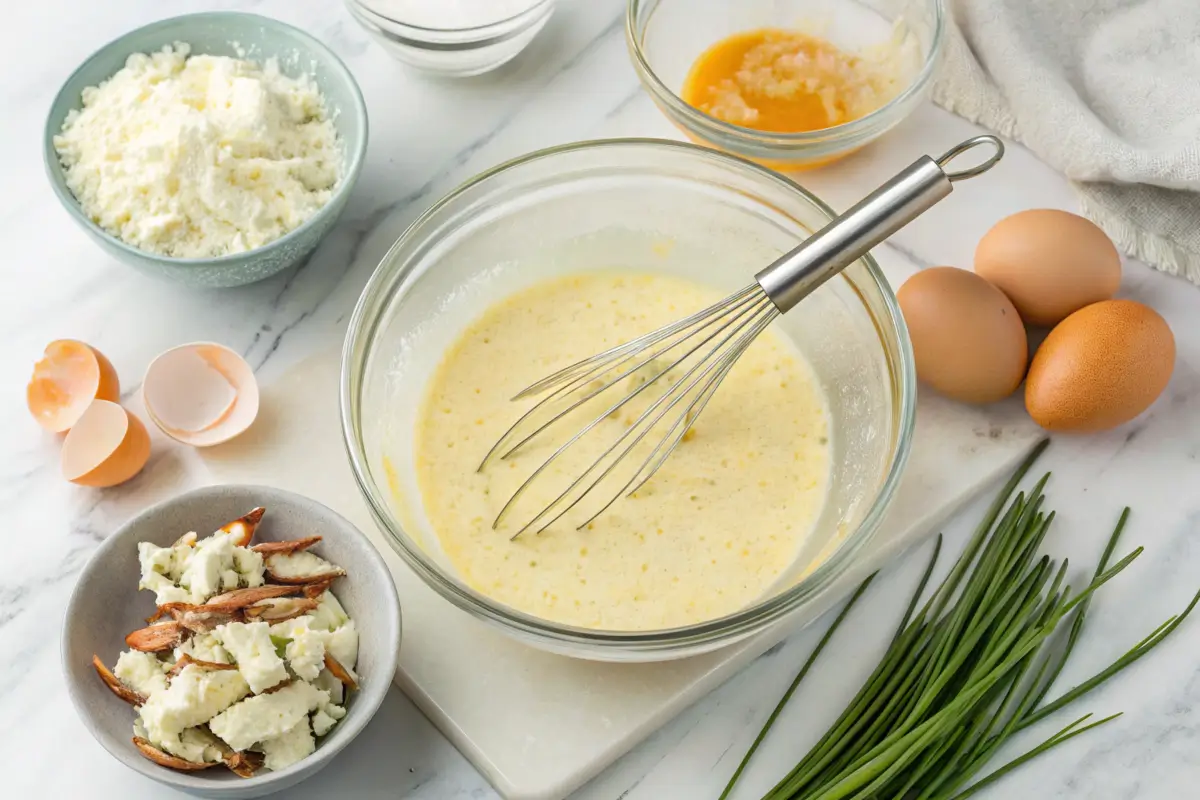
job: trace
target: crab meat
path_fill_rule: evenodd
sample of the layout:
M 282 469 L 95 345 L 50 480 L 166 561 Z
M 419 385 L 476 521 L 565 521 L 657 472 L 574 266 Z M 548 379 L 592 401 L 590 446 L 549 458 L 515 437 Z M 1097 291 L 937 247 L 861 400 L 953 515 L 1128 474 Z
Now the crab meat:
M 233 772 L 241 778 L 252 778 L 256 771 L 262 768 L 265 760 L 262 754 L 249 751 L 233 752 L 223 758 L 224 764 Z
M 168 614 L 178 623 L 192 633 L 207 633 L 219 626 L 235 620 L 237 616 L 236 610 L 224 606 L 194 605 L 186 603 L 169 603 L 159 607 L 158 612 Z
M 333 582 L 333 578 L 322 580 L 302 585 L 302 592 L 305 597 L 311 599 L 319 599 L 329 589 Z
M 289 620 L 303 615 L 316 609 L 320 605 L 317 600 L 309 598 L 296 598 L 286 597 L 263 600 L 245 608 L 244 613 L 247 620 L 260 620 L 273 623 Z
M 265 573 L 274 583 L 285 584 L 306 584 L 330 581 L 346 574 L 345 570 L 306 550 L 298 550 L 293 552 L 275 553 L 264 555 Z
M 265 508 L 257 507 L 242 517 L 228 523 L 220 528 L 220 532 L 229 533 L 234 535 L 233 543 L 237 546 L 248 546 L 258 525 L 265 514 Z
M 240 609 L 266 599 L 298 594 L 302 591 L 301 587 L 294 585 L 265 585 L 251 588 L 238 589 L 212 597 L 203 605 L 230 610 Z
M 352 672 L 344 666 L 331 654 L 327 650 L 324 661 L 325 666 L 331 674 L 346 686 L 349 690 L 357 690 L 358 686 L 357 681 Z
M 148 759 L 161 766 L 182 771 L 195 771 L 207 769 L 214 766 L 219 762 L 202 763 L 189 761 L 169 754 L 159 749 L 146 739 L 135 735 L 132 740 L 137 749 Z
M 105 684 L 116 696 L 135 707 L 140 706 L 146 702 L 147 698 L 139 693 L 129 688 L 119 681 L 97 655 L 93 655 L 92 663 L 100 678 Z
M 207 661 L 192 658 L 189 654 L 183 653 L 167 674 L 173 678 L 185 669 L 188 665 L 194 665 L 201 669 L 214 670 L 237 670 L 237 665 Z
M 300 539 L 272 542 L 262 542 L 250 548 L 254 551 L 263 555 L 294 553 L 306 550 L 322 540 L 322 536 L 313 536 Z
M 186 628 L 178 621 L 172 620 L 154 624 L 132 632 L 125 637 L 126 644 L 132 649 L 144 652 L 159 652 L 172 649 L 182 643 L 188 632 Z

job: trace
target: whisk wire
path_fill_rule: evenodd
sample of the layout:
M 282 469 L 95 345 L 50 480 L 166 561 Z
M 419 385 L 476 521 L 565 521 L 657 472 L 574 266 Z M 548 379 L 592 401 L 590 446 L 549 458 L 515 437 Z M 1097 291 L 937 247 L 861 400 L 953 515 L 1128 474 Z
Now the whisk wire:
M 707 383 L 697 396 L 677 419 L 664 437 L 625 485 L 611 496 L 609 500 L 589 518 L 580 523 L 577 529 L 582 529 L 593 522 L 620 498 L 632 496 L 653 477 L 681 442 L 742 353 L 759 333 L 779 314 L 772 308 L 767 311 L 753 332 L 744 337 L 731 351 L 722 358 L 720 369 Z M 651 431 L 656 423 L 652 423 L 645 432 Z
M 619 355 L 644 349 L 647 344 L 653 344 L 699 322 L 703 321 L 717 313 L 729 310 L 730 306 L 750 296 L 761 295 L 762 289 L 756 284 L 752 284 L 723 300 L 697 312 L 659 329 L 563 368 L 525 388 L 512 399 L 517 400 L 540 394 L 555 385 L 565 380 L 567 376 L 596 362 L 609 360 Z
M 757 301 L 743 304 L 739 311 L 673 363 L 594 419 L 539 466 L 517 490 L 497 516 L 494 527 L 498 527 L 515 502 L 535 479 L 572 445 L 638 394 L 677 367 L 731 326 L 735 326 L 721 341 L 692 366 L 661 396 L 649 405 L 621 435 L 548 505 L 514 534 L 514 539 L 537 524 L 570 497 L 589 476 L 602 467 L 615 450 L 632 437 L 625 447 L 587 488 L 537 530 L 542 531 L 572 509 L 601 483 L 658 424 L 663 417 L 691 394 L 708 377 L 708 381 L 668 431 L 666 436 L 620 491 L 604 507 L 621 496 L 638 477 L 663 444 L 672 439 L 672 432 L 678 431 L 669 449 L 657 462 L 642 483 L 659 468 L 692 424 L 687 420 L 699 400 L 705 403 L 741 353 L 778 313 L 764 293 Z
M 613 364 L 601 364 L 557 389 L 524 414 L 501 437 L 481 462 L 479 470 L 483 469 L 496 452 L 513 439 L 528 420 L 556 399 L 565 397 L 578 388 L 598 381 L 602 384 L 570 404 L 512 446 L 500 456 L 501 460 L 507 459 L 555 423 L 608 389 L 653 363 L 660 357 L 686 342 L 720 320 L 718 316 L 699 325 L 689 326 L 695 328 L 676 340 L 644 356 L 641 361 L 604 383 L 599 376 L 616 369 L 645 350 L 622 357 Z M 592 423 L 598 422 L 617 411 L 709 342 L 748 311 L 753 311 L 769 300 L 764 296 L 740 301 L 730 310 L 735 312 L 731 319 L 651 378 L 645 381 L 623 400 L 610 407 Z M 590 424 L 584 433 L 591 429 Z

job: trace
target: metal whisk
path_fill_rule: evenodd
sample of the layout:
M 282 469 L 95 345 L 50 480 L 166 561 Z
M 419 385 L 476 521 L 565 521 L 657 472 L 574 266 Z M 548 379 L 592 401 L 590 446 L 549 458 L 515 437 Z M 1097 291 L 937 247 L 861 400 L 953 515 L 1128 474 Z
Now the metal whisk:
M 1004 145 L 995 136 L 980 135 L 960 143 L 936 159 L 923 156 L 846 212 L 754 276 L 756 282 L 711 306 L 674 323 L 566 367 L 524 389 L 513 400 L 549 393 L 501 436 L 480 465 L 481 471 L 496 458 L 507 459 L 568 416 L 587 420 L 524 481 L 500 511 L 492 526 L 497 529 L 529 487 L 583 437 L 629 409 L 638 415 L 609 447 L 513 534 L 513 539 L 531 529 L 542 531 L 603 486 L 608 487 L 597 507 L 578 527 L 589 525 L 619 498 L 635 493 L 656 473 L 681 442 L 739 357 L 774 319 L 790 310 L 819 286 L 950 193 L 954 182 L 985 173 L 1003 157 Z M 944 171 L 950 161 L 982 143 L 991 145 L 995 151 L 983 162 L 956 172 Z M 625 386 L 626 393 L 601 399 L 607 391 Z M 634 401 L 647 404 L 638 412 Z

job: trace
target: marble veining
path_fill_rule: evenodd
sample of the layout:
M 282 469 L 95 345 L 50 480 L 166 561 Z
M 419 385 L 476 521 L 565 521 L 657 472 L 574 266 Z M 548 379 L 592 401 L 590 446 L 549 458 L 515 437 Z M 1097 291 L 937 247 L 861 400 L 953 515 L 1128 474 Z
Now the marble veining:
M 27 417 L 21 386 L 44 344 L 55 337 L 78 337 L 101 347 L 125 378 L 123 397 L 140 413 L 139 375 L 155 354 L 178 342 L 217 340 L 243 352 L 266 382 L 310 353 L 338 343 L 352 305 L 375 264 L 401 231 L 436 198 L 476 172 L 533 149 L 583 138 L 676 135 L 639 88 L 625 51 L 622 0 L 565 0 L 543 33 L 523 55 L 494 74 L 457 82 L 421 77 L 396 64 L 355 25 L 340 4 L 323 0 L 192 0 L 166 5 L 146 0 L 109 3 L 46 0 L 9 7 L 0 40 L 0 88 L 5 120 L 0 157 L 10 190 L 0 197 L 0 228 L 6 247 L 0 303 L 0 366 L 11 388 L 0 396 L 0 497 L 5 513 L 6 567 L 0 577 L 0 749 L 6 797 L 79 796 L 126 799 L 177 796 L 123 769 L 90 738 L 70 707 L 58 664 L 58 627 L 74 577 L 102 538 L 168 487 L 186 488 L 199 471 L 194 455 L 157 435 L 151 463 L 139 479 L 103 493 L 67 485 L 58 477 L 58 444 Z M 40 138 L 43 117 L 60 82 L 96 47 L 127 30 L 174 12 L 241 8 L 296 23 L 332 46 L 360 80 L 370 110 L 372 139 L 363 176 L 340 224 L 303 267 L 242 290 L 193 291 L 153 281 L 111 261 L 59 209 L 41 171 Z M 1046 547 L 1074 559 L 1076 580 L 1088 571 L 1123 504 L 1135 509 L 1123 546 L 1145 545 L 1143 557 L 1101 593 L 1061 687 L 1085 679 L 1182 607 L 1200 582 L 1200 498 L 1200 291 L 1181 281 L 1127 262 L 1121 293 L 1159 308 L 1175 330 L 1180 357 L 1168 393 L 1141 419 L 1111 434 L 1056 441 L 1043 463 L 1054 472 L 1048 501 L 1059 513 Z M 1126 712 L 1120 719 L 1029 765 L 979 796 L 1112 800 L 1193 796 L 1200 755 L 1200 622 L 1199 618 L 1120 677 L 1026 735 L 1010 749 L 1018 753 L 1085 711 Z M 714 797 L 825 626 L 820 622 L 765 654 L 732 680 L 658 732 L 577 794 L 575 800 Z M 288 798 L 494 799 L 494 791 L 396 689 L 376 720 L 330 768 L 291 792 Z M 877 657 L 924 562 L 920 552 L 885 571 L 830 647 L 750 769 L 738 797 L 754 798 L 782 775 L 858 687 Z M 882 260 L 891 248 L 913 263 L 969 265 L 976 240 L 1001 216 L 1028 207 L 1076 208 L 1066 182 L 1019 147 L 987 179 L 960 185 L 954 197 L 904 230 L 878 252 Z M 839 165 L 803 177 L 803 182 L 837 208 L 847 205 L 923 152 L 939 152 L 977 129 L 928 106 L 882 141 Z M 949 552 L 958 548 L 984 505 L 982 499 L 945 527 Z

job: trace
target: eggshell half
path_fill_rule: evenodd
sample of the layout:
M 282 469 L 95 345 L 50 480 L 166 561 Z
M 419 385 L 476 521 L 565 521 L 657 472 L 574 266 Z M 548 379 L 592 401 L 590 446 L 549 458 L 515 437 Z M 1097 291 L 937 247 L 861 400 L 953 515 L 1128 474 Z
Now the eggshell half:
M 90 404 L 64 439 L 61 457 L 62 476 L 73 483 L 95 487 L 109 487 L 125 482 L 141 471 L 149 457 L 151 444 L 148 432 L 141 422 L 120 405 L 104 400 L 96 400 Z
M 192 343 L 168 350 L 153 361 L 147 371 L 143 384 L 143 397 L 148 416 L 166 434 L 177 441 L 199 447 L 215 445 L 233 438 L 246 430 L 257 416 L 259 401 L 258 387 L 252 369 L 240 355 L 226 347 L 212 343 Z
M 35 364 L 33 374 L 27 386 L 27 405 L 35 420 L 46 430 L 56 433 L 68 431 L 84 413 L 93 400 L 100 399 L 115 402 L 119 400 L 119 379 L 110 361 L 97 350 L 80 341 L 64 339 L 53 341 L 45 347 L 43 358 Z

